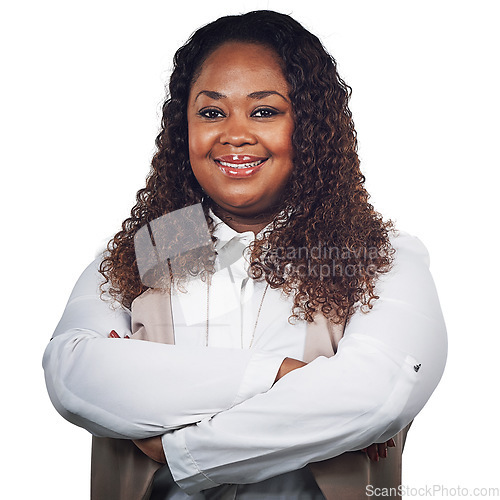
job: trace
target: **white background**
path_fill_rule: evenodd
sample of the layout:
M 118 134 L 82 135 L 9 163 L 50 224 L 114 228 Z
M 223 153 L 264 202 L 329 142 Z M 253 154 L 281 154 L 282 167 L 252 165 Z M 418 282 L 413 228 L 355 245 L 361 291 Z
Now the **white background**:
M 498 310 L 498 152 L 499 78 L 497 70 L 499 42 L 497 1 L 233 1 L 208 2 L 126 1 L 76 2 L 47 0 L 4 3 L 0 12 L 1 84 L 2 268 L 2 407 L 1 498 L 88 499 L 90 435 L 63 420 L 53 408 L 46 393 L 41 365 L 41 357 L 78 275 L 128 215 L 137 190 L 144 184 L 159 124 L 159 113 L 174 51 L 196 28 L 222 15 L 266 7 L 290 14 L 319 36 L 338 62 L 340 74 L 354 88 L 351 106 L 359 137 L 362 165 L 374 206 L 402 229 L 418 236 L 427 245 L 449 332 L 449 361 L 442 382 L 410 431 L 404 456 L 404 482 L 417 497 L 417 489 L 435 485 L 450 488 L 500 487 L 498 476 L 500 440 L 498 436 L 499 327 L 494 311 Z

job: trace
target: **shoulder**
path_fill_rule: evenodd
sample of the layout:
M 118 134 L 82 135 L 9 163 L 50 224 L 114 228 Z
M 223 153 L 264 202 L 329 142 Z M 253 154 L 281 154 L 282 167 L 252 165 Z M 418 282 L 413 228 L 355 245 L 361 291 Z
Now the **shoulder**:
M 420 238 L 405 231 L 397 230 L 390 231 L 389 238 L 390 242 L 395 251 L 395 257 L 397 260 L 406 259 L 411 259 L 418 260 L 425 264 L 428 268 L 430 264 L 430 256 L 427 248 Z
M 75 298 L 81 297 L 83 296 L 100 294 L 100 286 L 104 281 L 103 275 L 99 271 L 103 259 L 102 255 L 99 255 L 83 270 L 74 287 L 70 297 L 70 301 Z
M 438 296 L 430 268 L 430 257 L 426 246 L 418 237 L 404 231 L 396 231 L 390 236 L 390 241 L 395 251 L 393 257 L 392 264 L 388 272 L 379 276 L 375 286 L 377 295 L 381 298 L 377 302 L 391 301 L 400 305 L 406 303 L 405 310 L 419 311 L 423 315 L 437 319 L 441 318 L 441 313 Z M 375 302 L 374 307 L 381 306 Z

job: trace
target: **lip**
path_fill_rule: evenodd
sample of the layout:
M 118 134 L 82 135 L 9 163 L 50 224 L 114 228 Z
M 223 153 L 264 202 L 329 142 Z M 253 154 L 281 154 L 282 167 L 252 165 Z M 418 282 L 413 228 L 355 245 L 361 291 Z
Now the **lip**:
M 219 161 L 236 164 L 253 163 L 259 161 L 267 160 L 267 157 L 263 157 L 259 156 L 242 154 L 235 154 L 231 155 L 224 155 L 216 157 L 215 161 L 221 162 Z
M 231 178 L 247 178 L 258 172 L 266 163 L 268 159 L 267 157 L 262 157 L 253 155 L 239 154 L 235 154 L 231 155 L 222 155 L 214 158 L 216 165 L 223 174 Z M 250 165 L 247 167 L 241 167 L 246 164 Z

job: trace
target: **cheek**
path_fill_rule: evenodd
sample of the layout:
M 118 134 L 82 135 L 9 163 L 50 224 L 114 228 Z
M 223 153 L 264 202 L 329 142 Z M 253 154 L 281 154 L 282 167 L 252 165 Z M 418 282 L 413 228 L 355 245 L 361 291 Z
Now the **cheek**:
M 276 153 L 280 156 L 281 169 L 280 176 L 280 183 L 282 187 L 285 184 L 291 176 L 294 169 L 294 156 L 295 156 L 292 138 L 294 127 L 293 122 L 283 127 L 280 134 L 276 136 L 279 140 L 276 144 L 277 149 Z
M 188 126 L 188 144 L 190 157 L 194 160 L 206 157 L 210 154 L 214 141 L 214 132 L 198 124 L 192 125 Z
M 196 126 L 190 126 L 188 130 L 188 141 L 189 155 L 191 160 L 193 160 L 202 153 L 203 149 L 203 135 L 199 133 Z
M 292 139 L 292 136 L 294 128 L 293 126 L 286 126 L 280 131 L 281 133 L 275 135 L 276 145 L 276 151 L 281 157 L 284 161 L 288 161 L 292 162 L 294 155 L 294 151 Z

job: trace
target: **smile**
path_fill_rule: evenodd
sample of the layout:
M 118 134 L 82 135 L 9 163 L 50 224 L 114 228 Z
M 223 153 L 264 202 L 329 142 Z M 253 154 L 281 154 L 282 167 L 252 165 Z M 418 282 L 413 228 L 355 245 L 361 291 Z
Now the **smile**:
M 236 164 L 228 162 L 220 161 L 218 161 L 219 164 L 224 167 L 239 169 L 246 169 L 255 167 L 263 163 L 266 160 L 261 160 L 254 162 L 250 163 Z
M 227 155 L 216 158 L 215 161 L 220 171 L 227 176 L 235 178 L 242 178 L 250 176 L 260 170 L 268 158 L 257 157 L 245 155 Z

